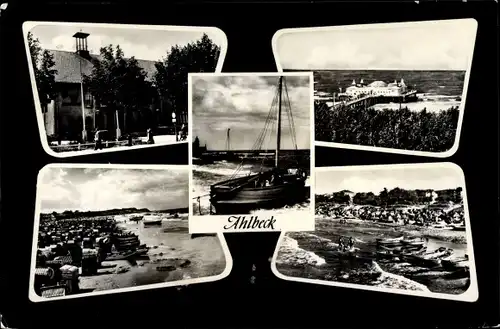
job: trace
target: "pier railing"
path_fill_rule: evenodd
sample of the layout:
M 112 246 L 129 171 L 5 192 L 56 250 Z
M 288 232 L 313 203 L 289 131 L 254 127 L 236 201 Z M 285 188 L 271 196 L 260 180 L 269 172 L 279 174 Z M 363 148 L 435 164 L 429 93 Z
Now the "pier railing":
M 355 107 L 360 105 L 364 105 L 368 107 L 381 103 L 388 98 L 403 101 L 407 98 L 415 96 L 418 90 L 411 90 L 406 93 L 399 95 L 365 95 L 358 98 L 353 99 L 345 101 L 340 101 L 336 102 L 333 97 L 329 98 L 321 97 L 316 97 L 315 100 L 318 103 L 326 103 L 330 102 L 333 103 L 332 106 L 328 106 L 332 109 L 337 109 L 343 107 Z

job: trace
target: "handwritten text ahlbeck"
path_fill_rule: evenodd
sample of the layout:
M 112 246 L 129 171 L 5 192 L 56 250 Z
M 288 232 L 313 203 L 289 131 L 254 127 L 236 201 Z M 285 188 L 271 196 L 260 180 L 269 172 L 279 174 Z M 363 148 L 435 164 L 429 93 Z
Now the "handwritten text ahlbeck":
M 273 230 L 275 229 L 274 224 L 276 223 L 276 219 L 272 215 L 270 218 L 261 220 L 256 216 L 252 216 L 248 219 L 244 216 L 230 216 L 228 219 L 228 224 L 224 226 L 224 230 L 234 229 L 238 230 L 239 229 L 266 229 Z

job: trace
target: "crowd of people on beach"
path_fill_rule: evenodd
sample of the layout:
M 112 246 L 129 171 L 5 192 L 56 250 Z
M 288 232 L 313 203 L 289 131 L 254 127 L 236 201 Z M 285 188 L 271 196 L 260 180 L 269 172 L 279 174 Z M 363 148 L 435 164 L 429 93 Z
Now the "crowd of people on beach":
M 329 203 L 316 203 L 316 213 L 330 218 L 351 219 L 357 219 L 380 222 L 404 224 L 405 225 L 420 225 L 424 226 L 442 223 L 447 224 L 463 224 L 465 220 L 463 205 L 449 210 L 444 207 L 432 207 L 428 206 L 420 207 L 387 207 L 365 206 L 336 205 Z

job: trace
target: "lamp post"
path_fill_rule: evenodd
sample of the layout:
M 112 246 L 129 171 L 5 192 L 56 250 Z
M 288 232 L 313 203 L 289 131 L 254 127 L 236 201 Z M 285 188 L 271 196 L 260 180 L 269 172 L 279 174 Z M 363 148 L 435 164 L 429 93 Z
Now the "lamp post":
M 76 46 L 76 52 L 79 56 L 80 76 L 81 79 L 80 84 L 81 104 L 82 118 L 82 139 L 84 143 L 87 141 L 87 136 L 85 108 L 85 98 L 84 94 L 83 81 L 82 62 L 84 58 L 88 58 L 89 54 L 88 52 L 87 41 L 88 33 L 84 33 L 80 30 L 81 31 L 76 33 L 72 36 L 75 38 Z
M 174 126 L 174 131 L 176 142 L 178 141 L 177 131 L 176 126 L 176 116 L 175 112 L 172 112 L 172 122 Z
M 86 125 L 85 106 L 84 93 L 83 82 L 82 63 L 82 58 L 80 58 L 80 76 L 81 80 L 80 84 L 81 98 L 81 104 L 82 118 L 83 126 L 82 135 L 82 139 L 84 143 L 87 141 L 87 134 Z

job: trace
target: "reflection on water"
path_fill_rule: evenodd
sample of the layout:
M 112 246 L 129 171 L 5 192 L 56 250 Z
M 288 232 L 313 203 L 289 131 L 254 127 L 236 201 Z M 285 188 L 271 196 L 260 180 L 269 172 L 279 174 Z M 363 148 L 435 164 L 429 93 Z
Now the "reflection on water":
M 226 264 L 225 257 L 220 240 L 217 236 L 208 236 L 192 239 L 188 231 L 188 220 L 179 221 L 163 221 L 162 227 L 144 227 L 141 222 L 137 223 L 130 222 L 120 223 L 121 227 L 138 235 L 141 242 L 151 248 L 148 252 L 149 260 L 137 260 L 137 266 L 130 271 L 134 285 L 140 285 L 195 278 L 219 275 L 224 271 Z M 166 262 L 176 258 L 182 260 L 189 260 L 189 266 L 179 267 L 172 271 L 158 271 L 157 267 L 165 266 Z

